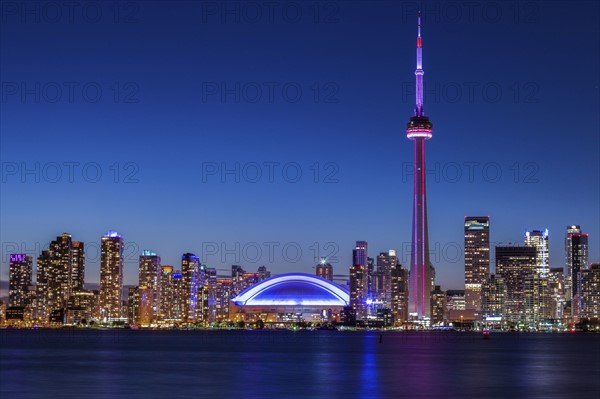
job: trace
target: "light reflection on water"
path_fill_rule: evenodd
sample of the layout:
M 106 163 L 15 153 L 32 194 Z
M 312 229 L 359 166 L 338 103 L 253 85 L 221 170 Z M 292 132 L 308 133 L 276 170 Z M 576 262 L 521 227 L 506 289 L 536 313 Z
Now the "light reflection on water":
M 380 397 L 379 382 L 379 377 L 377 367 L 376 353 L 378 348 L 375 346 L 383 344 L 376 338 L 380 335 L 372 332 L 362 335 L 362 342 L 363 348 L 362 355 L 363 355 L 359 362 L 358 367 L 361 369 L 360 382 L 358 386 L 360 398 L 369 399 L 369 398 L 376 399 Z
M 600 388 L 600 334 L 534 334 L 514 333 L 496 334 L 489 340 L 483 340 L 479 334 L 444 332 L 421 333 L 401 332 L 276 331 L 130 331 L 126 330 L 88 331 L 63 330 L 43 331 L 1 330 L 0 335 L 0 397 L 34 397 L 95 398 L 125 396 L 132 398 L 167 397 L 194 397 L 375 398 L 403 397 L 416 398 L 446 397 L 489 398 L 599 398 Z

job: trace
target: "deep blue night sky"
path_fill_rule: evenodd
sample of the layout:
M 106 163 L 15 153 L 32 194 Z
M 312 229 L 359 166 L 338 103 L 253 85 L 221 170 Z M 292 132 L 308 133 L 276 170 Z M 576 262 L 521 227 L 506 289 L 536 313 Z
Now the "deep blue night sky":
M 99 281 L 98 243 L 108 229 L 123 233 L 126 242 L 125 284 L 137 283 L 137 257 L 143 248 L 158 251 L 164 264 L 179 264 L 183 252 L 195 252 L 211 267 L 228 270 L 235 262 L 252 271 L 263 264 L 274 272 L 312 271 L 315 242 L 323 255 L 334 255 L 334 273 L 347 275 L 355 240 L 368 240 L 370 256 L 395 247 L 407 266 L 412 218 L 412 142 L 406 138 L 405 125 L 413 111 L 416 21 L 416 8 L 422 8 L 426 111 L 434 125 L 434 138 L 427 142 L 429 223 L 432 258 L 442 289 L 463 288 L 462 222 L 465 215 L 490 215 L 492 243 L 522 242 L 525 229 L 550 229 L 551 267 L 564 266 L 564 233 L 568 224 L 580 224 L 590 235 L 590 261 L 600 261 L 599 4 L 591 1 L 473 2 L 280 2 L 270 10 L 267 2 L 142 1 L 85 3 L 71 11 L 61 1 L 56 9 L 39 2 L 2 1 L 1 45 L 1 200 L 2 281 L 8 278 L 8 253 L 25 251 L 35 257 L 50 240 L 65 231 L 88 246 L 86 282 Z M 234 170 L 237 162 L 240 170 L 221 176 L 222 167 Z

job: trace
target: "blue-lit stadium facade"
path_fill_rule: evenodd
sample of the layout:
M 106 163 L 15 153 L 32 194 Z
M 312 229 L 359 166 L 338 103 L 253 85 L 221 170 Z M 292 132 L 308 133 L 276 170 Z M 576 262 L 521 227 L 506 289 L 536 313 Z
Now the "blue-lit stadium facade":
M 349 306 L 350 296 L 346 289 L 328 280 L 312 275 L 300 273 L 290 273 L 276 276 L 258 283 L 242 292 L 232 299 L 231 314 L 234 320 L 239 321 L 255 322 L 259 320 L 271 324 L 297 322 L 301 321 L 312 322 L 326 322 L 339 321 L 344 308 Z

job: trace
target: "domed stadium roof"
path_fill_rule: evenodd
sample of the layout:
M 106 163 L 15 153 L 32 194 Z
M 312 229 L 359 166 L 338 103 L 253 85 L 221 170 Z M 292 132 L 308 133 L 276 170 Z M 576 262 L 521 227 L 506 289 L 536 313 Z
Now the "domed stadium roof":
M 238 306 L 349 306 L 349 292 L 345 289 L 334 283 L 328 280 L 312 275 L 300 273 L 290 273 L 276 276 L 266 280 L 262 281 L 247 289 L 231 300 Z

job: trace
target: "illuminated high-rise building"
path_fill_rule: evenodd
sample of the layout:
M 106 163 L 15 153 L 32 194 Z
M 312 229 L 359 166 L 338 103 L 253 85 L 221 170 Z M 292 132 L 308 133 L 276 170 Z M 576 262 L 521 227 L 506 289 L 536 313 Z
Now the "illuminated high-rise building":
M 185 253 L 182 257 L 181 274 L 182 272 L 182 321 L 190 323 L 191 322 L 196 322 L 201 311 L 198 307 L 199 291 L 201 295 L 201 289 L 202 283 L 200 277 L 200 262 L 199 257 L 191 253 Z M 200 308 L 202 305 L 200 302 Z
M 316 275 L 320 277 L 328 280 L 333 281 L 333 268 L 331 264 L 327 263 L 325 258 L 321 258 L 320 262 L 316 266 Z
M 71 291 L 72 283 L 72 242 L 71 235 L 64 233 L 49 244 L 49 249 L 51 260 L 51 265 L 49 287 L 49 304 L 51 311 L 66 308 Z
M 26 295 L 27 295 L 26 299 L 26 303 L 27 303 L 31 311 L 31 316 L 37 319 L 37 288 L 35 283 L 32 283 L 28 285 Z
M 31 304 L 29 292 L 29 287 L 32 283 L 32 257 L 25 254 L 10 254 L 9 273 L 9 297 L 8 306 L 13 307 L 17 306 L 22 307 L 30 306 Z
M 541 322 L 549 320 L 552 312 L 550 300 L 548 293 L 548 280 L 539 273 L 537 271 L 537 264 L 536 269 L 533 273 L 524 276 L 523 288 L 524 290 L 524 303 L 525 307 L 524 318 L 524 322 L 531 326 L 536 326 Z
M 579 293 L 576 298 L 578 299 L 578 319 L 585 319 L 600 318 L 600 263 L 594 263 L 584 270 L 580 271 L 579 287 L 577 291 Z
M 143 326 L 147 326 L 151 324 L 154 318 L 154 290 L 148 287 L 144 286 L 139 286 L 138 288 L 139 304 L 137 318 L 135 323 Z
M 446 292 L 442 291 L 440 286 L 436 285 L 431 293 L 431 325 L 439 325 L 443 324 L 445 320 L 446 300 Z
M 216 309 L 217 276 L 217 272 L 216 268 L 209 268 L 202 264 L 201 270 L 203 270 L 204 274 L 201 298 L 202 300 L 202 307 L 201 320 L 206 323 L 211 323 L 216 321 L 217 314 Z M 268 274 L 270 275 L 265 266 L 260 266 L 258 270 L 259 279 L 265 279 L 264 276 Z
M 464 258 L 465 268 L 465 305 L 466 309 L 473 309 L 477 311 L 482 310 L 482 286 L 488 279 L 490 272 L 490 237 L 489 233 L 490 221 L 488 216 L 466 216 L 464 222 Z
M 171 319 L 173 304 L 174 297 L 173 288 L 173 266 L 167 265 L 162 265 L 160 269 L 161 269 L 160 278 L 160 293 L 161 291 L 159 308 L 161 320 Z
M 352 252 L 353 260 L 353 265 L 360 265 L 366 269 L 368 265 L 368 243 L 365 241 L 356 241 L 356 245 Z
M 222 322 L 230 320 L 230 302 L 231 298 L 233 298 L 232 294 L 233 290 L 232 283 L 232 279 L 217 279 L 216 293 L 215 297 L 216 301 L 216 321 Z
M 391 305 L 392 313 L 395 325 L 400 326 L 408 320 L 408 305 L 409 271 L 396 261 L 391 264 L 390 273 L 391 295 Z
M 430 301 L 431 297 L 431 267 L 429 253 L 428 228 L 426 198 L 426 189 L 425 148 L 425 140 L 432 138 L 432 124 L 424 113 L 423 90 L 422 46 L 421 31 L 421 19 L 419 12 L 418 19 L 417 53 L 416 80 L 416 104 L 414 114 L 407 125 L 407 137 L 414 141 L 414 181 L 413 214 L 409 296 L 409 316 L 420 320 L 429 319 L 431 311 Z
M 128 288 L 127 309 L 127 319 L 129 324 L 137 324 L 139 319 L 140 297 L 140 291 L 138 286 Z
M 526 231 L 524 241 L 525 245 L 535 247 L 537 252 L 537 273 L 544 278 L 546 278 L 548 274 L 549 268 L 549 240 L 548 229 L 543 231 L 537 230 L 530 231 Z
M 233 292 L 232 293 L 232 297 L 240 293 L 245 289 L 244 287 L 245 283 L 244 282 L 244 278 L 245 270 L 239 265 L 232 265 L 231 269 L 232 287 Z
M 525 245 L 536 249 L 536 267 L 534 271 L 535 275 L 526 277 L 526 297 L 525 297 L 527 308 L 525 316 L 527 324 L 534 325 L 542 321 L 547 320 L 552 318 L 552 307 L 548 284 L 549 266 L 549 238 L 548 229 L 543 231 L 539 230 L 525 231 L 524 242 Z
M 175 270 L 172 275 L 173 293 L 174 297 L 173 302 L 173 308 L 172 319 L 180 321 L 184 319 L 184 302 L 183 298 L 184 294 L 184 282 L 183 275 L 181 270 Z
M 100 306 L 101 318 L 107 320 L 122 318 L 123 263 L 124 263 L 123 253 L 124 249 L 124 241 L 122 235 L 110 230 L 107 234 L 101 237 L 100 283 Z
M 369 262 L 370 258 L 368 256 L 368 243 L 365 241 L 356 241 L 356 245 L 352 252 L 353 265 L 360 265 L 364 270 L 364 276 L 365 280 L 364 283 L 365 287 L 364 300 L 366 304 L 366 298 L 370 298 L 371 293 L 373 284 L 373 261 Z M 360 319 L 360 315 L 356 316 Z M 366 314 L 363 316 L 366 317 Z
M 375 279 L 375 261 L 372 257 L 367 257 L 367 278 L 368 276 L 367 284 L 368 298 L 372 300 L 376 296 L 375 287 L 376 282 Z
M 491 274 L 482 286 L 482 312 L 484 316 L 499 317 L 504 317 L 506 313 L 505 302 L 506 304 L 506 285 L 502 277 Z
M 72 257 L 71 262 L 71 293 L 79 292 L 84 290 L 85 266 L 85 259 L 84 242 L 74 241 L 71 244 Z
M 393 268 L 395 268 L 398 262 L 396 252 L 395 250 L 390 250 L 387 252 L 381 252 L 377 257 L 377 267 L 375 289 L 378 299 L 382 301 L 385 307 L 391 308 L 392 288 L 391 273 Z
M 48 322 L 51 311 L 49 301 L 49 293 L 50 285 L 49 287 L 50 278 L 51 260 L 49 251 L 43 250 L 37 258 L 36 289 L 37 318 L 43 323 Z
M 80 277 L 83 278 L 83 248 L 78 246 L 74 249 L 71 235 L 65 233 L 50 242 L 48 250 L 42 251 L 37 260 L 37 273 L 36 277 L 37 317 L 43 323 L 48 322 L 51 313 L 55 311 L 64 314 L 71 294 L 79 289 Z M 78 257 L 75 260 L 75 269 L 74 266 L 74 257 Z
M 533 306 L 537 305 L 532 302 L 535 291 L 537 260 L 537 252 L 535 247 L 521 246 L 496 246 L 496 277 L 502 277 L 506 286 L 506 295 L 505 299 L 506 319 L 513 323 L 529 321 L 534 313 Z
M 139 257 L 139 287 L 145 287 L 144 295 L 148 295 L 148 290 L 150 290 L 152 295 L 152 314 L 157 317 L 160 315 L 161 289 L 160 291 L 161 285 L 160 283 L 161 279 L 161 258 L 154 251 L 144 250 Z M 147 302 L 143 304 L 147 306 Z
M 557 268 L 550 268 L 548 274 L 547 283 L 549 299 L 550 299 L 550 318 L 557 320 L 563 320 L 564 316 L 564 311 L 566 299 L 565 297 L 566 291 L 564 272 L 564 270 L 561 266 Z
M 181 322 L 183 305 L 182 297 L 183 293 L 182 274 L 180 270 L 174 270 L 173 266 L 166 265 L 161 267 L 161 277 L 160 284 L 161 288 L 160 301 L 160 305 L 161 319 L 166 322 Z
M 565 250 L 566 254 L 566 267 L 567 301 L 570 301 L 577 296 L 579 283 L 579 273 L 587 267 L 588 261 L 588 234 L 583 234 L 579 225 L 572 225 L 567 227 L 567 232 L 565 242 L 566 246 Z M 572 316 L 576 316 L 578 307 L 571 304 Z
M 367 313 L 368 283 L 368 272 L 367 267 L 359 264 L 355 264 L 350 269 L 350 306 L 355 314 L 357 320 L 362 320 L 366 319 Z
M 535 275 L 526 278 L 526 300 L 528 305 L 525 317 L 527 322 L 534 325 L 542 321 L 547 320 L 552 318 L 553 310 L 552 300 L 549 290 L 549 282 L 548 278 L 549 274 L 549 238 L 548 229 L 543 231 L 537 230 L 525 231 L 524 243 L 525 245 L 536 249 L 536 264 Z

